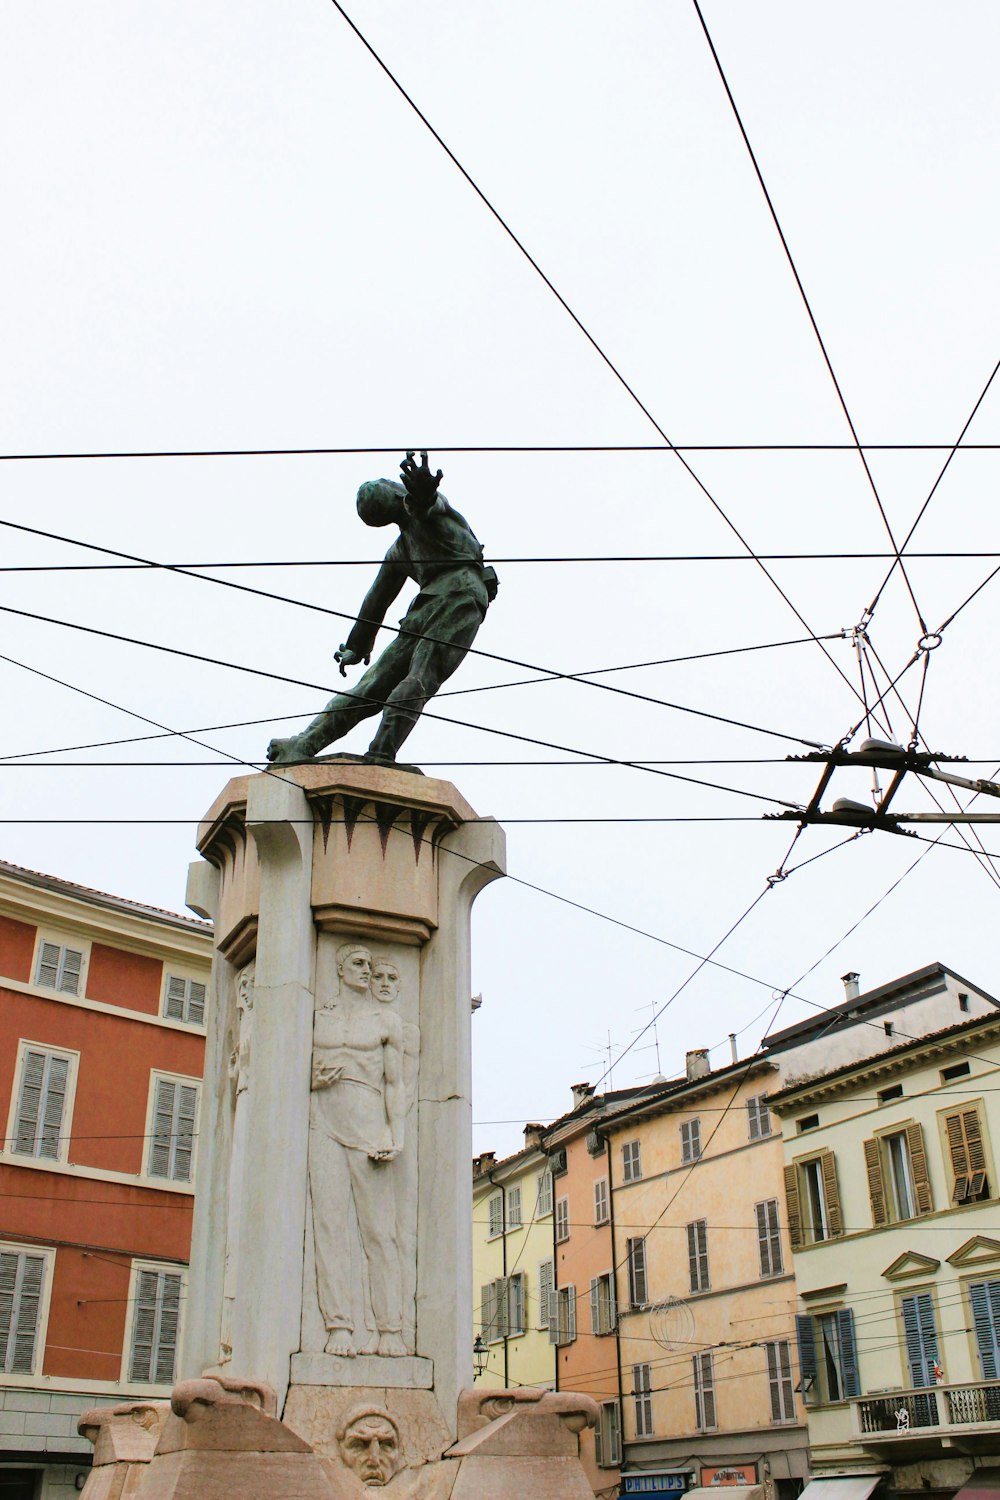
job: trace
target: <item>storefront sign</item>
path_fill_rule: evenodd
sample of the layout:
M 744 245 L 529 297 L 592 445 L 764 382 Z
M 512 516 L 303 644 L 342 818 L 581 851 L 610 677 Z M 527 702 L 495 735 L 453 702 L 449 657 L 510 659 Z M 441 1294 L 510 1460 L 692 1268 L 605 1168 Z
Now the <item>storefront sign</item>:
M 687 1476 L 681 1473 L 647 1473 L 622 1475 L 622 1494 L 667 1495 L 678 1495 L 684 1493 Z
M 756 1464 L 721 1466 L 701 1469 L 700 1483 L 702 1487 L 727 1486 L 753 1486 L 758 1483 L 757 1468 Z

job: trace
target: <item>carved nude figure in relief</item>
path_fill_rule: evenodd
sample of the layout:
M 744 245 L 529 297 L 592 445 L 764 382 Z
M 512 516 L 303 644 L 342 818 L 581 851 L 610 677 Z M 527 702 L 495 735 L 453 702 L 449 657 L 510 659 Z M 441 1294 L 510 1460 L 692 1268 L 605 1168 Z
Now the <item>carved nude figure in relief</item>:
M 229 1058 L 229 1078 L 235 1093 L 229 1179 L 229 1201 L 227 1219 L 227 1239 L 225 1260 L 220 1363 L 228 1363 L 232 1352 L 232 1314 L 236 1295 L 238 1248 L 242 1216 L 247 1118 L 246 1092 L 248 1088 L 251 1062 L 255 974 L 255 965 L 251 962 L 236 977 L 236 1041 Z
M 403 1024 L 393 1010 L 376 1002 L 371 992 L 373 957 L 364 945 L 348 943 L 337 949 L 338 994 L 315 1011 L 309 1165 L 319 1304 L 328 1333 L 326 1352 L 334 1355 L 376 1354 L 396 1357 L 408 1353 L 402 1335 L 402 1281 L 395 1196 L 388 1166 L 403 1150 L 406 1103 Z M 353 1201 L 366 1269 L 374 1328 L 356 1341 L 353 1290 L 347 1237 Z

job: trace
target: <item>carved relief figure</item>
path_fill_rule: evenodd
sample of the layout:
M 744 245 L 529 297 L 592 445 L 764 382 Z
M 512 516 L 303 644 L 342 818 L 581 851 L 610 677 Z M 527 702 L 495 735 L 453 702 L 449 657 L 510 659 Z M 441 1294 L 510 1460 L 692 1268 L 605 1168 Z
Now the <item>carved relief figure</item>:
M 345 1465 L 355 1473 L 365 1487 L 385 1487 L 404 1465 L 400 1452 L 399 1430 L 395 1421 L 384 1409 L 372 1406 L 361 1406 L 352 1410 L 337 1434 L 339 1450 Z
M 255 965 L 251 963 L 238 973 L 236 984 L 237 1019 L 235 1044 L 229 1058 L 229 1076 L 235 1095 L 230 1163 L 226 1254 L 225 1261 L 220 1363 L 228 1362 L 232 1352 L 232 1316 L 236 1293 L 238 1248 L 241 1224 L 247 1123 L 246 1093 L 249 1083 L 251 1060 L 255 975 Z
M 401 1019 L 403 1042 L 403 1076 L 405 1100 L 404 1113 L 408 1116 L 416 1097 L 420 1039 L 419 1026 Z M 399 998 L 401 979 L 399 969 L 393 960 L 384 956 L 375 956 L 372 961 L 371 993 L 380 1004 L 391 1004 Z
M 401 1021 L 393 1011 L 376 1003 L 371 993 L 372 955 L 364 945 L 348 943 L 337 949 L 338 996 L 322 1004 L 315 1013 L 309 1163 L 319 1304 L 328 1333 L 326 1353 L 350 1356 L 359 1353 L 399 1356 L 408 1353 L 402 1335 L 402 1283 L 395 1197 L 388 1166 L 403 1150 L 406 1106 L 404 1078 L 404 1041 Z M 354 1296 L 348 1238 L 352 1203 L 357 1219 L 375 1328 L 363 1336 L 359 1347 L 355 1339 Z

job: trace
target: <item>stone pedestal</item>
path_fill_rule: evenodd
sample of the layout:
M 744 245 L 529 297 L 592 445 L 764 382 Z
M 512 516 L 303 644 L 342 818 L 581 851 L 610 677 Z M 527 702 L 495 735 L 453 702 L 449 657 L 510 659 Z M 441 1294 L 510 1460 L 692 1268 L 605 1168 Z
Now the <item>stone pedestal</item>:
M 194 1233 L 180 1373 L 187 1380 L 211 1371 L 265 1383 L 277 1393 L 278 1411 L 312 1422 L 319 1404 L 334 1414 L 366 1395 L 384 1404 L 386 1392 L 404 1394 L 438 1452 L 456 1430 L 457 1395 L 470 1382 L 473 1335 L 469 1228 L 471 1220 L 470 910 L 478 891 L 503 873 L 504 833 L 492 820 L 481 821 L 451 784 L 398 770 L 333 760 L 233 779 L 217 798 L 198 831 L 201 859 L 191 869 L 188 901 L 215 925 L 213 996 L 198 1144 Z M 394 1092 L 402 1144 L 393 1160 L 370 1161 L 366 1128 L 392 1108 Z M 362 949 L 379 968 L 381 996 L 338 973 L 338 952 Z M 380 1297 L 402 1304 L 402 1317 L 381 1314 L 400 1330 L 389 1355 L 373 1307 Z M 352 1329 L 348 1353 L 329 1352 L 333 1299 Z M 329 1061 L 342 1075 L 326 1089 L 316 1087 L 316 1059 Z M 311 1200 L 322 1191 L 337 1211 L 331 1226 Z M 394 1254 L 401 1270 L 394 1290 L 379 1292 Z M 327 1266 L 326 1310 L 316 1262 Z M 358 1034 L 344 1043 L 345 1023 Z

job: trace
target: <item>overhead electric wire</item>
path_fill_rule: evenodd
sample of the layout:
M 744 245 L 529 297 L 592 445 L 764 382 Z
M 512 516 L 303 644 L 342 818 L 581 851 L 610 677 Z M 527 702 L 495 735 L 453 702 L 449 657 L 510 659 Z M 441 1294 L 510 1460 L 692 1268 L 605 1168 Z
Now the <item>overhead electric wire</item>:
M 692 1 L 766 203 L 818 344 L 869 485 L 909 594 L 922 631 L 926 634 L 927 628 L 885 509 L 828 352 L 765 180 L 698 0 Z
M 175 565 L 161 564 L 97 544 L 37 530 L 23 524 L 0 519 L 0 526 L 28 532 L 74 545 L 145 563 L 172 574 L 286 603 L 354 623 L 356 617 L 346 612 L 258 589 L 226 579 L 212 578 L 180 568 Z M 246 667 L 170 647 L 147 642 L 90 627 L 0 605 L 0 610 L 49 623 L 183 656 L 217 665 L 225 666 L 297 685 L 309 687 L 328 692 L 330 688 L 254 668 Z M 645 697 L 613 684 L 589 682 L 585 679 L 576 679 L 571 674 L 555 672 L 550 668 L 475 648 L 469 647 L 467 654 L 556 678 L 574 681 L 578 680 L 599 690 L 641 699 Z M 656 699 L 656 705 L 744 728 L 755 728 L 741 721 L 676 704 L 664 699 Z M 773 730 L 761 729 L 767 735 L 822 749 L 817 742 Z M 400 627 L 394 627 L 379 621 L 379 627 L 396 636 L 414 634 Z M 463 721 L 451 720 L 424 710 L 422 716 L 459 724 Z M 420 638 L 438 644 L 451 645 L 422 633 Z M 343 690 L 346 696 L 353 696 L 349 690 Z M 484 727 L 463 724 L 462 727 Z
M 559 291 L 483 190 L 479 186 L 372 44 L 349 15 L 339 0 L 329 0 L 377 65 L 406 102 L 505 233 L 537 274 L 605 365 L 649 422 L 738 541 L 753 558 L 772 586 L 817 644 L 852 693 L 857 694 L 854 685 L 823 643 L 819 641 L 810 625 L 681 452 L 672 443 L 666 432 L 618 368 Z M 898 550 L 890 531 L 890 540 L 897 555 Z
M 528 444 L 459 445 L 430 442 L 428 449 L 443 454 L 554 454 L 696 452 L 712 453 L 855 452 L 859 444 L 830 442 L 695 444 L 666 442 L 653 444 L 568 444 L 560 445 Z M 374 447 L 341 447 L 319 446 L 296 448 L 275 447 L 244 449 L 187 449 L 21 452 L 0 453 L 0 462 L 77 461 L 95 460 L 306 456 L 386 456 L 405 451 L 412 438 L 408 436 L 399 443 Z M 860 445 L 866 451 L 902 452 L 947 451 L 954 445 L 949 442 L 884 443 L 868 442 Z M 964 452 L 1000 450 L 1000 443 L 963 444 Z

